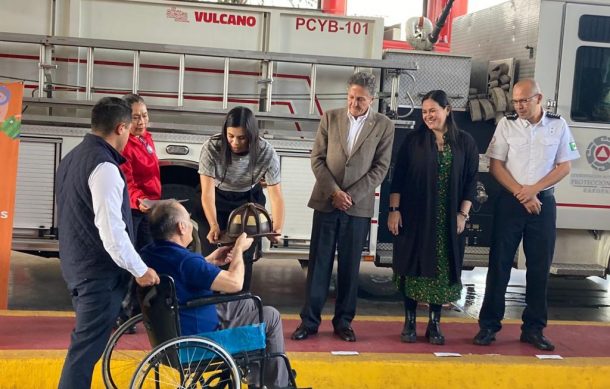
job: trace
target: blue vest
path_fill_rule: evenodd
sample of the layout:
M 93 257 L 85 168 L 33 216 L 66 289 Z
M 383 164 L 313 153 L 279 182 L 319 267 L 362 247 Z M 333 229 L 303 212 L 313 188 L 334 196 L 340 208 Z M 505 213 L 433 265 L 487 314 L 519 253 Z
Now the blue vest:
M 81 143 L 66 155 L 60 163 L 57 171 L 56 190 L 60 262 L 63 275 L 70 289 L 85 279 L 96 279 L 117 276 L 123 274 L 124 270 L 118 267 L 104 248 L 97 228 L 94 223 L 94 214 L 92 202 L 92 196 L 88 183 L 89 178 L 94 169 L 102 163 L 111 163 L 118 166 L 125 161 L 121 154 L 103 139 L 93 134 L 87 134 Z M 123 193 L 123 202 L 121 208 L 122 217 L 130 238 L 133 243 L 132 220 L 126 184 Z M 126 181 L 121 171 L 121 178 Z

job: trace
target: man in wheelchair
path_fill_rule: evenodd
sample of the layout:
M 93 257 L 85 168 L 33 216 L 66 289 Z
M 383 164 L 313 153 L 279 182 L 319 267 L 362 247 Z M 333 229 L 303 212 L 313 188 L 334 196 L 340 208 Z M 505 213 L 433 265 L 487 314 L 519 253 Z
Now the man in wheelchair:
M 154 242 L 144 247 L 141 254 L 146 264 L 161 274 L 167 274 L 174 279 L 178 301 L 182 304 L 187 301 L 211 295 L 215 292 L 233 293 L 241 291 L 244 279 L 245 270 L 242 253 L 249 248 L 253 240 L 244 234 L 238 238 L 233 247 L 220 247 L 205 258 L 200 254 L 191 252 L 186 248 L 192 241 L 193 226 L 188 212 L 177 200 L 164 200 L 157 203 L 152 209 L 149 215 L 150 228 Z M 219 329 L 236 327 L 257 323 L 260 319 L 254 300 L 248 299 L 187 309 L 180 309 L 179 316 L 182 335 L 194 335 Z M 274 307 L 266 306 L 263 309 L 263 320 L 266 326 L 266 350 L 270 353 L 284 353 L 283 330 L 279 312 Z M 285 365 L 280 358 L 271 358 L 265 364 L 263 383 L 269 388 L 280 388 L 289 387 L 289 374 Z M 248 377 L 248 382 L 259 382 L 258 375 L 259 369 L 253 368 Z M 223 270 L 218 267 L 227 264 L 229 269 Z

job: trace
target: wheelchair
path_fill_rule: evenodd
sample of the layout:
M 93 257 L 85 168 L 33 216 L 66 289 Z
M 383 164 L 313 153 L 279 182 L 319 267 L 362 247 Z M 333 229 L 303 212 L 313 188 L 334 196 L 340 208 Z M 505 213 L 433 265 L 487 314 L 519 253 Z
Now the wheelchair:
M 102 373 L 106 388 L 117 389 L 129 388 L 182 389 L 239 389 L 242 383 L 263 388 L 263 373 L 265 362 L 271 358 L 282 358 L 289 374 L 289 387 L 296 388 L 295 375 L 286 354 L 267 353 L 265 349 L 265 328 L 261 299 L 249 293 L 215 295 L 190 301 L 182 305 L 178 304 L 173 278 L 163 274 L 158 285 L 138 289 L 138 298 L 143 312 L 123 323 L 110 337 L 102 356 Z M 242 299 L 252 299 L 258 309 L 259 323 L 247 326 L 225 329 L 196 335 L 180 336 L 179 309 L 190 308 L 213 304 L 218 304 Z M 259 382 L 247 382 L 252 364 L 258 364 Z M 135 324 L 136 334 L 130 333 Z

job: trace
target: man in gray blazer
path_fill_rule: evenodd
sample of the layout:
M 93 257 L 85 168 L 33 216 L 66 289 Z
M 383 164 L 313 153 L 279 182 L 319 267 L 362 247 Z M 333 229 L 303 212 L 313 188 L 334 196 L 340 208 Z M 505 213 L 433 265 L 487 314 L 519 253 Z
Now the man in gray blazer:
M 389 168 L 394 134 L 394 125 L 388 118 L 371 108 L 376 88 L 375 76 L 369 73 L 360 72 L 352 75 L 348 81 L 347 107 L 326 112 L 321 119 L 311 156 L 311 163 L 316 181 L 308 206 L 314 209 L 305 303 L 300 314 L 302 321 L 291 337 L 295 340 L 302 340 L 317 333 L 321 320 L 321 312 L 327 297 L 335 254 L 338 251 L 338 268 L 337 295 L 333 325 L 335 334 L 345 341 L 355 341 L 356 337 L 351 325 L 356 310 L 358 277 L 361 255 L 374 209 L 374 190 L 381 184 Z

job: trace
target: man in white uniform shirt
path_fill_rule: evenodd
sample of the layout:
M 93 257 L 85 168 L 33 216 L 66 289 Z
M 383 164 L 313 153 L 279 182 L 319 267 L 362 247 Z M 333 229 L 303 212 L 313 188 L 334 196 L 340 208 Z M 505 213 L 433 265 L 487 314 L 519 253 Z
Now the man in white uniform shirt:
M 517 114 L 509 114 L 499 122 L 487 152 L 490 159 L 490 172 L 505 190 L 500 193 L 495 205 L 492 238 L 484 301 L 479 317 L 480 330 L 472 342 L 478 345 L 488 345 L 495 340 L 495 335 L 500 329 L 505 310 L 505 294 L 515 253 L 522 239 L 527 264 L 526 283 L 526 306 L 522 315 L 521 342 L 529 343 L 542 350 L 554 350 L 554 345 L 542 333 L 547 324 L 547 286 L 549 270 L 554 254 L 556 231 L 556 206 L 553 187 L 571 171 L 571 161 L 580 157 L 566 121 L 559 116 L 543 110 L 541 104 L 543 97 L 537 82 L 528 78 L 514 85 L 512 102 Z

